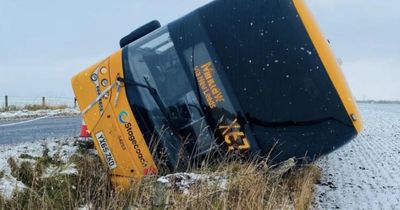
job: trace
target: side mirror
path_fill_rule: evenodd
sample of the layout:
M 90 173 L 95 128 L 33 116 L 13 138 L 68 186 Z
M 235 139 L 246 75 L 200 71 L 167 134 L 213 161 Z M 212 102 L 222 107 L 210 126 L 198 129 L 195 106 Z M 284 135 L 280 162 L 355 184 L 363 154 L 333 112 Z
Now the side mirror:
M 152 32 L 161 27 L 161 25 L 159 21 L 155 20 L 146 24 L 135 30 L 120 40 L 120 47 L 122 48 L 131 43 Z

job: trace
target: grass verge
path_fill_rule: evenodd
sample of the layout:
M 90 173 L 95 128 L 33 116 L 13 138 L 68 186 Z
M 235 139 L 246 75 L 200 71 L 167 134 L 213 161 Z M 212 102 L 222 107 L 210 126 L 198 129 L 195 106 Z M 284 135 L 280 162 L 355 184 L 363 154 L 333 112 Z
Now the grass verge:
M 130 191 L 126 192 L 117 191 L 112 187 L 110 177 L 106 168 L 104 168 L 97 156 L 87 154 L 86 147 L 79 150 L 80 152 L 72 156 L 68 164 L 75 164 L 78 173 L 64 174 L 60 173 L 50 176 L 44 176 L 46 169 L 51 166 L 64 167 L 58 160 L 50 158 L 45 151 L 43 157 L 35 158 L 35 162 L 30 161 L 31 157 L 27 155 L 22 155 L 23 161 L 19 164 L 12 158 L 8 160 L 13 176 L 27 186 L 25 190 L 17 192 L 8 200 L 0 198 L 0 209 L 75 209 L 85 206 L 91 209 L 300 209 L 309 209 L 313 199 L 314 185 L 320 178 L 320 169 L 313 164 L 305 164 L 301 167 L 296 167 L 290 161 L 276 167 L 271 167 L 265 162 L 238 161 L 222 163 L 193 170 L 194 174 L 205 174 L 209 177 L 222 177 L 220 181 L 212 182 L 205 180 L 195 182 L 185 189 L 180 188 L 175 184 L 183 181 L 175 177 L 168 186 L 156 180 L 160 177 L 150 176 L 135 183 Z M 221 188 L 221 181 L 225 182 Z
M 17 106 L 11 105 L 7 108 L 4 107 L 0 108 L 0 112 L 13 111 L 26 110 L 31 111 L 46 110 L 50 110 L 65 109 L 69 107 L 66 105 L 50 105 L 32 104 L 28 104 L 21 107 L 22 106 Z

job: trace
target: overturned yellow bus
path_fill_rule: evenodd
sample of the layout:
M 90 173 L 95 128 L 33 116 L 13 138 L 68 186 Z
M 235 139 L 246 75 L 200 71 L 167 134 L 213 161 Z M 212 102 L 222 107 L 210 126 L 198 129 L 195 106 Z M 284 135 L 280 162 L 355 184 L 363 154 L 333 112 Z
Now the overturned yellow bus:
M 84 119 L 91 133 L 102 160 L 109 168 L 116 185 L 128 187 L 130 182 L 145 175 L 158 173 L 161 164 L 172 170 L 183 170 L 190 165 L 195 165 L 204 161 L 218 161 L 228 153 L 240 153 L 246 156 L 267 156 L 274 161 L 279 161 L 292 157 L 307 157 L 314 158 L 330 152 L 351 140 L 362 130 L 361 117 L 337 62 L 328 45 L 302 0 L 216 0 L 163 27 L 155 20 L 120 40 L 121 49 L 72 78 L 72 85 Z

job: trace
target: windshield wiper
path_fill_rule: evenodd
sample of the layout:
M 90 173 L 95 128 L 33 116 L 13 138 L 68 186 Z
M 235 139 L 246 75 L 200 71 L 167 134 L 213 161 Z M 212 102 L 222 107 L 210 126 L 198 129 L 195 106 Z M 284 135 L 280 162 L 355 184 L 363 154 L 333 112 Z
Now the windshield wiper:
M 118 77 L 117 80 L 124 83 L 125 84 L 131 85 L 144 88 L 147 89 L 162 113 L 166 118 L 172 129 L 175 130 L 176 127 L 175 126 L 172 122 L 171 117 L 160 96 L 157 90 L 150 85 L 148 77 L 144 77 L 146 84 L 142 84 L 131 80 L 120 77 Z

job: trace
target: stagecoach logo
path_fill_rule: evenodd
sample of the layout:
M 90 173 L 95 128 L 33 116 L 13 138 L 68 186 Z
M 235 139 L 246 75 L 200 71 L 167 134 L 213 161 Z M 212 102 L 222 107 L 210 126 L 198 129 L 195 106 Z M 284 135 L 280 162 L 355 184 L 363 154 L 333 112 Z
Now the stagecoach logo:
M 116 168 L 117 166 L 117 165 L 114 159 L 107 143 L 106 137 L 105 137 L 104 133 L 100 131 L 101 132 L 96 133 L 95 135 L 99 145 L 103 153 L 105 160 L 106 161 L 109 168 L 112 169 Z
M 118 118 L 119 122 L 125 125 L 125 128 L 128 135 L 129 140 L 132 144 L 134 148 L 136 154 L 143 168 L 145 168 L 147 171 L 148 169 L 148 163 L 144 156 L 137 140 L 135 137 L 133 127 L 131 123 L 129 122 L 130 120 L 129 114 L 125 111 L 121 111 L 118 116 Z M 151 173 L 149 172 L 144 172 L 147 173 Z
M 127 124 L 129 121 L 129 114 L 125 111 L 121 111 L 123 112 L 120 112 L 118 116 L 119 122 L 123 124 Z
M 147 168 L 148 167 L 148 163 L 144 156 L 137 140 L 134 135 L 134 131 L 131 123 L 126 123 L 125 126 L 127 132 L 129 137 L 129 141 L 131 142 L 134 148 L 136 154 L 143 168 Z

